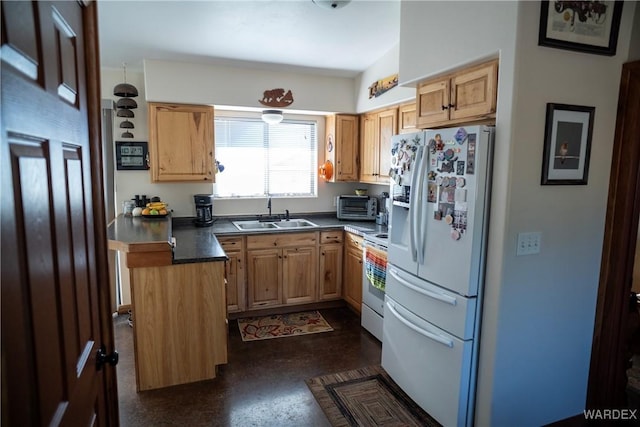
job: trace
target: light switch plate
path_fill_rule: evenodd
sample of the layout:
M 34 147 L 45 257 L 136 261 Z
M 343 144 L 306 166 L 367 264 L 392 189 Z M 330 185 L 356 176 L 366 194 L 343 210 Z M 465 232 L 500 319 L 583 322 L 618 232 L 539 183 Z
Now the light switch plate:
M 527 232 L 518 234 L 517 249 L 516 255 L 520 256 L 536 254 L 540 253 L 541 237 L 541 232 Z

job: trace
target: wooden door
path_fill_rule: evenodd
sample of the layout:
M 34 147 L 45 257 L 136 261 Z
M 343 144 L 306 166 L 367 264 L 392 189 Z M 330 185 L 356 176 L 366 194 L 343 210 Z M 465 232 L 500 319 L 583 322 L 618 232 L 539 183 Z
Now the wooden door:
M 416 98 L 417 114 L 417 127 L 423 129 L 428 128 L 435 124 L 446 122 L 449 118 L 449 113 L 448 106 L 450 102 L 450 94 L 449 77 L 428 81 L 419 85 L 417 89 Z
M 454 74 L 451 78 L 451 104 L 449 110 L 449 120 L 457 120 L 470 118 L 473 119 L 481 119 L 486 116 L 495 113 L 497 100 L 497 88 L 498 60 L 493 60 L 489 62 L 459 73 Z
M 343 245 L 340 243 L 320 246 L 319 277 L 319 300 L 339 299 L 342 294 L 342 273 Z
M 363 238 L 347 235 L 344 261 L 343 296 L 346 302 L 359 313 L 361 312 L 362 294 L 362 280 L 363 254 L 361 244 Z
M 248 267 L 247 271 L 248 303 L 248 308 L 251 309 L 267 307 L 282 304 L 282 251 L 279 249 L 260 249 L 247 251 L 247 261 Z
M 630 355 L 629 342 L 631 333 L 636 332 L 629 329 L 629 302 L 640 211 L 640 145 L 638 141 L 640 128 L 640 60 L 623 65 L 618 102 L 618 112 L 614 142 L 602 258 L 587 397 L 587 408 L 624 408 L 626 404 L 626 371 Z
M 354 181 L 358 180 L 358 167 L 359 147 L 358 140 L 359 136 L 358 131 L 358 117 L 349 115 L 338 115 L 336 118 L 336 159 L 336 180 L 341 181 Z
M 378 149 L 377 154 L 378 158 L 377 163 L 378 164 L 376 180 L 379 183 L 387 183 L 389 178 L 389 171 L 391 167 L 391 137 L 397 133 L 398 109 L 396 108 L 393 108 L 383 111 L 378 114 Z
M 400 105 L 398 109 L 398 121 L 399 133 L 408 133 L 417 131 L 416 124 L 416 102 L 412 102 L 406 104 Z
M 97 354 L 102 346 L 109 355 L 113 350 L 113 335 L 110 303 L 101 159 L 99 67 L 96 2 L 84 6 L 77 2 L 2 2 L 2 52 L 1 73 L 2 85 L 1 172 L 2 252 L 1 288 L 2 328 L 2 424 L 16 426 L 39 425 L 118 425 L 115 369 L 107 365 L 97 369 Z
M 376 182 L 376 177 L 378 166 L 377 162 L 378 138 L 377 116 L 376 112 L 371 114 L 366 114 L 361 117 L 361 122 L 360 167 L 360 181 L 365 182 Z
M 213 170 L 214 158 L 214 110 L 212 106 L 149 103 L 149 150 L 152 181 L 157 182 L 186 181 L 205 182 L 215 182 Z
M 285 304 L 297 304 L 313 302 L 317 300 L 317 270 L 318 260 L 316 247 L 301 247 L 297 248 L 283 249 L 283 272 L 282 285 Z
M 226 263 L 226 267 L 227 291 L 226 295 L 227 307 L 228 312 L 239 312 L 244 311 L 246 306 L 245 299 L 245 294 L 244 290 L 245 286 L 244 281 L 244 257 L 243 252 L 226 252 L 229 259 Z

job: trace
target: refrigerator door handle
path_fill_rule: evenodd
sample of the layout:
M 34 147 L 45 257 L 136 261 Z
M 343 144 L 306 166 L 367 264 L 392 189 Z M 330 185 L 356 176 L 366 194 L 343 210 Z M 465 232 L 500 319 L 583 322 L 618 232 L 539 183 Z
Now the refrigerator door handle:
M 386 307 L 392 315 L 393 315 L 406 326 L 411 329 L 427 338 L 437 342 L 450 348 L 453 348 L 453 341 L 447 338 L 440 335 L 435 334 L 429 331 L 423 329 L 419 327 L 403 317 L 395 308 L 391 302 L 387 301 L 386 303 Z
M 450 305 L 455 306 L 458 304 L 455 298 L 448 295 L 438 293 L 427 290 L 414 285 L 403 278 L 399 276 L 395 270 L 389 270 L 389 274 L 395 279 L 403 285 L 408 288 L 416 292 L 431 298 Z
M 429 150 L 423 146 L 419 148 L 423 151 L 419 161 L 417 189 L 417 210 L 414 217 L 413 216 L 416 245 L 417 259 L 418 265 L 423 265 L 425 260 L 424 252 L 425 248 L 426 222 L 425 223 L 423 214 L 424 202 L 423 198 L 424 192 L 424 182 L 427 169 L 428 171 Z
M 422 147 L 418 147 L 416 155 L 416 163 L 418 166 L 418 170 L 413 173 L 411 178 L 411 192 L 409 198 L 409 222 L 410 250 L 412 258 L 412 261 L 417 262 L 417 241 L 416 237 L 417 233 L 417 224 L 415 223 L 417 210 L 417 184 L 420 170 L 423 151 Z

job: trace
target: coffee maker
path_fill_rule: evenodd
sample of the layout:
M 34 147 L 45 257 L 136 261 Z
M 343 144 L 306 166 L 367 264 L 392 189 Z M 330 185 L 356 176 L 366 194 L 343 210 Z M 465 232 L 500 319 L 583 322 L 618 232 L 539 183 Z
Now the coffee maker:
M 214 223 L 212 211 L 213 205 L 213 200 L 214 196 L 205 194 L 195 194 L 194 197 L 196 212 L 195 226 L 204 227 L 210 226 Z

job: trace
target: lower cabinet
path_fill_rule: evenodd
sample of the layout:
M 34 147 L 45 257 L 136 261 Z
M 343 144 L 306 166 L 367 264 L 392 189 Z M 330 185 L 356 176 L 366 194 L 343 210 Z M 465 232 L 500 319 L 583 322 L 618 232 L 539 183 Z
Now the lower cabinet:
M 226 295 L 227 309 L 228 313 L 241 312 L 246 310 L 246 295 L 245 262 L 243 237 L 219 237 L 218 240 L 220 244 L 229 258 L 225 265 Z
M 343 247 L 343 230 L 337 230 L 335 231 L 326 231 L 320 233 L 319 265 L 319 300 L 323 301 L 337 299 L 341 299 L 342 295 Z
M 289 304 L 301 304 L 317 301 L 317 254 L 318 233 L 286 233 L 263 235 L 247 235 L 247 309 L 256 309 Z
M 345 248 L 343 285 L 344 283 L 343 297 L 346 302 L 355 310 L 359 313 L 361 312 L 362 296 L 363 243 L 362 237 L 352 233 L 345 233 Z
M 227 363 L 227 330 L 223 262 L 203 262 L 151 267 L 129 268 L 134 321 L 133 332 L 137 390 L 142 391 L 216 378 L 216 365 Z
M 283 275 L 282 279 L 284 304 L 300 304 L 309 303 L 317 301 L 317 251 L 316 247 L 302 247 L 300 248 L 283 249 Z

